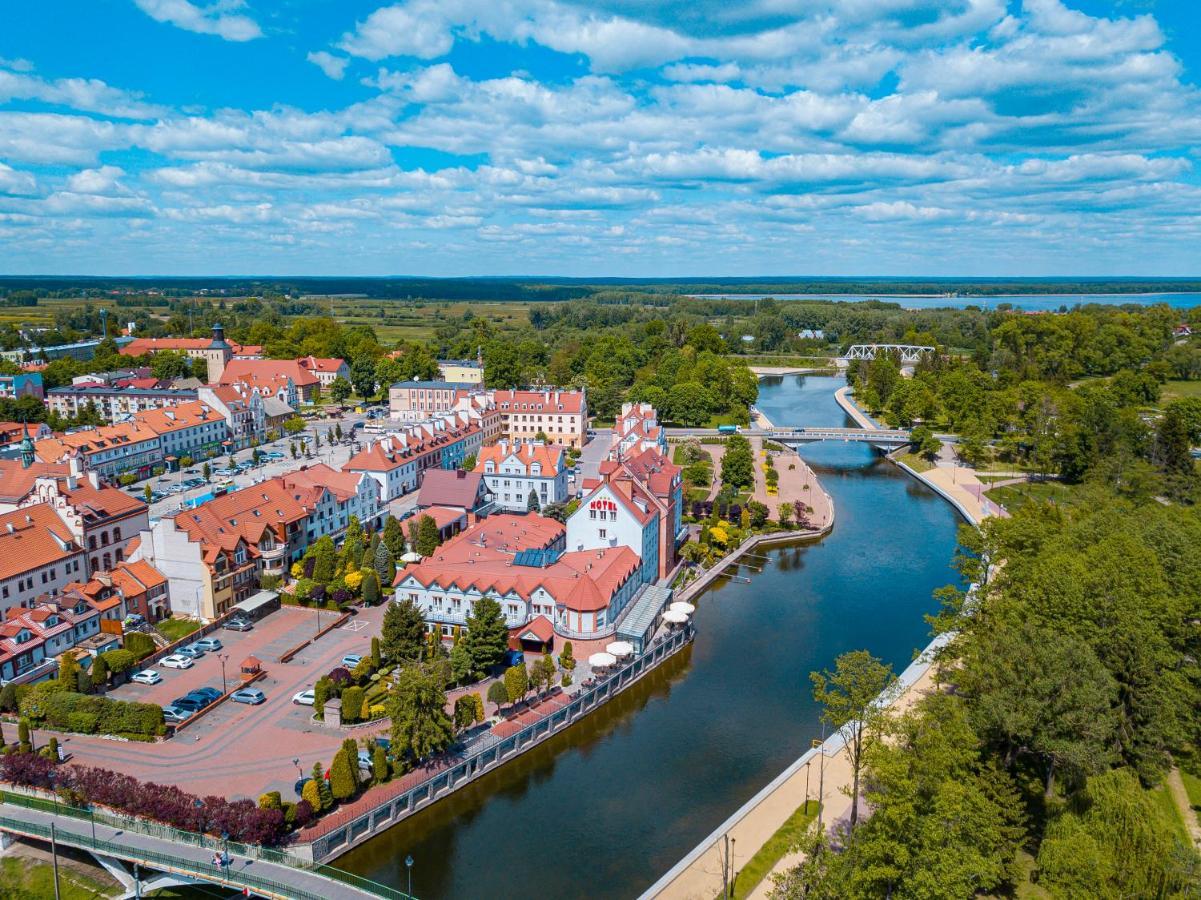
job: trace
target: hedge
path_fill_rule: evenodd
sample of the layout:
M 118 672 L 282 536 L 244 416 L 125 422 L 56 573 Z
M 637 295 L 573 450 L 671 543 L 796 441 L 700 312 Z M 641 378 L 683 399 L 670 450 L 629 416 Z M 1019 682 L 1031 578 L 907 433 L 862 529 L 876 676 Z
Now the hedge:
M 133 654 L 138 661 L 154 653 L 156 649 L 155 643 L 149 635 L 139 632 L 129 632 L 124 637 L 124 648 Z
M 75 732 L 93 734 L 97 733 L 136 737 L 149 737 L 164 733 L 164 724 L 161 707 L 153 704 L 129 702 L 61 690 L 54 682 L 43 682 L 22 693 L 18 703 L 21 714 L 40 726 Z

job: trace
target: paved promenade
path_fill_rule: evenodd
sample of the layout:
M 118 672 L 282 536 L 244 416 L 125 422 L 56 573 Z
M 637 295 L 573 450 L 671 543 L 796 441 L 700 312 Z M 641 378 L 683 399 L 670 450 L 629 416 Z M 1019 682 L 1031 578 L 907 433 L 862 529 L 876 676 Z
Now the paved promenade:
M 59 842 L 84 849 L 93 849 L 129 861 L 138 861 L 155 869 L 191 877 L 201 876 L 208 882 L 240 890 L 245 886 L 264 896 L 305 900 L 367 900 L 381 895 L 304 869 L 265 860 L 233 857 L 228 872 L 223 874 L 212 862 L 213 850 L 74 818 L 7 804 L 0 804 L 0 824 L 4 829 L 43 839 L 47 838 L 53 822 Z

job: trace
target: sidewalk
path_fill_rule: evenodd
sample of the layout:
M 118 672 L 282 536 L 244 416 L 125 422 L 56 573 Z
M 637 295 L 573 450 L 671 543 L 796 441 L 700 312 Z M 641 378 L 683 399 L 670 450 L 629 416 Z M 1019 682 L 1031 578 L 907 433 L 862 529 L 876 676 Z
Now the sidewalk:
M 808 777 L 810 799 L 821 799 L 823 806 L 823 824 L 827 829 L 849 819 L 851 802 L 848 794 L 853 775 L 846 750 L 841 749 L 827 755 L 824 761 L 824 790 L 819 794 L 822 758 L 819 753 L 806 765 L 801 766 L 725 831 L 732 843 L 731 863 L 737 873 L 804 802 Z M 710 900 L 721 893 L 723 842 L 719 834 L 701 855 L 656 894 L 657 900 Z M 932 688 L 931 666 L 893 702 L 891 709 L 899 713 L 905 711 Z M 768 896 L 772 887 L 771 876 L 797 864 L 800 856 L 790 852 L 781 859 L 750 896 L 762 900 Z

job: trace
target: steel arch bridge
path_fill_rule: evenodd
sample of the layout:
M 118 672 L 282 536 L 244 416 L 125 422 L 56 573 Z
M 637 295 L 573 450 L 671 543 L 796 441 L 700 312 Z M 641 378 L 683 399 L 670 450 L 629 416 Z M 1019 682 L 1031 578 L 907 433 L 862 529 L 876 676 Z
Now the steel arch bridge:
M 917 364 L 925 354 L 933 354 L 937 348 L 930 346 L 924 346 L 901 344 L 857 344 L 851 346 L 842 360 L 874 360 L 879 353 L 897 352 L 902 363 L 908 365 Z

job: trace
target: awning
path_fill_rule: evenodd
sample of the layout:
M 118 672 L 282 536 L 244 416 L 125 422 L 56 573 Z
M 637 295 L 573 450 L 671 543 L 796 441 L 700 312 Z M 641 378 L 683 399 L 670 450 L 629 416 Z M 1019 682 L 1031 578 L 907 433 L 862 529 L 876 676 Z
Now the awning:
M 266 590 L 258 592 L 250 597 L 234 605 L 233 609 L 249 614 L 277 600 L 279 596 L 277 592 Z

